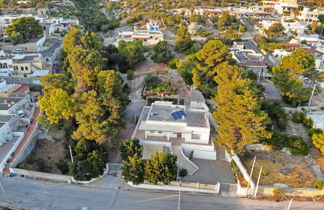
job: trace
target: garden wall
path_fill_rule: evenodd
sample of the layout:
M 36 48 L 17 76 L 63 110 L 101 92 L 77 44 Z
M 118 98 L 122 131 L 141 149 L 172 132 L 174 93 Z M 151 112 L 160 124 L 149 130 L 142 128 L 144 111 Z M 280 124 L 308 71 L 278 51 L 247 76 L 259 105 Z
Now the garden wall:
M 324 189 L 320 190 L 319 190 L 315 188 L 300 188 L 287 187 L 283 188 L 280 188 L 282 191 L 283 189 L 283 194 L 287 196 L 291 196 L 310 197 L 314 197 L 322 195 L 324 195 Z M 271 187 L 267 186 L 260 186 L 257 194 L 259 196 L 273 196 L 273 192 L 275 189 L 279 189 L 279 188 Z M 240 196 L 246 196 L 247 189 L 246 187 L 242 187 L 239 183 L 237 186 L 237 194 Z M 250 188 L 249 191 L 249 195 L 253 195 L 255 188 Z
M 72 177 L 71 176 L 63 175 L 48 173 L 34 171 L 22 169 L 14 168 L 10 168 L 10 173 L 13 173 L 19 175 L 25 176 L 31 178 L 35 178 L 49 180 L 57 182 L 60 182 L 71 183 L 72 179 Z

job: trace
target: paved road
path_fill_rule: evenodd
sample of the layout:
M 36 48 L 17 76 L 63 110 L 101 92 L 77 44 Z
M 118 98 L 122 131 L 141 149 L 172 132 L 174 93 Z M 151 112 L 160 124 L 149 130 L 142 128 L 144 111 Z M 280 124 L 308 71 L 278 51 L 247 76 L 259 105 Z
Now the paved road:
M 91 207 L 92 210 L 104 210 L 108 209 L 125 210 L 162 210 L 169 209 L 176 210 L 178 206 L 178 193 L 143 191 L 127 191 L 98 188 L 89 188 L 72 185 L 48 183 L 37 181 L 24 179 L 3 177 L 1 180 L 7 195 L 6 199 L 0 190 L 0 205 L 12 206 L 16 209 L 22 208 L 30 210 L 41 210 L 45 209 L 56 210 L 72 210 L 84 206 Z M 287 202 L 255 201 L 246 199 L 221 197 L 206 195 L 181 194 L 180 209 L 185 210 L 207 209 L 212 210 L 249 209 L 269 209 L 273 210 L 278 209 L 282 210 L 287 204 Z M 291 209 L 323 209 L 323 203 L 307 202 L 293 202 Z

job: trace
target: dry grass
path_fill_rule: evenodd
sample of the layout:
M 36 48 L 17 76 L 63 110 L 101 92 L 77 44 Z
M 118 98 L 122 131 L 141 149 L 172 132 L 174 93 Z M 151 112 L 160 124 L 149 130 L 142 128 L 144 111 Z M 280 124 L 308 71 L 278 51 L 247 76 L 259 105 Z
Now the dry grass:
M 253 179 L 256 183 L 261 164 L 264 170 L 269 174 L 266 176 L 262 175 L 260 181 L 260 185 L 271 185 L 274 183 L 281 183 L 286 184 L 292 187 L 312 187 L 315 180 L 315 178 L 307 164 L 303 162 L 296 163 L 291 165 L 287 166 L 282 162 L 274 162 L 269 160 L 261 159 L 257 159 L 257 163 L 253 173 Z M 247 169 L 250 174 L 251 166 L 252 168 L 253 159 L 250 159 L 243 162 Z M 286 175 L 280 172 L 280 168 L 284 166 L 287 168 L 292 170 L 292 172 Z
M 58 164 L 60 160 L 65 160 L 65 149 L 62 141 L 58 142 L 54 142 L 45 140 L 38 140 L 33 151 L 32 152 L 20 165 L 19 163 L 19 168 L 23 168 L 28 170 L 32 170 L 53 173 L 58 174 L 62 174 L 61 170 L 57 167 L 57 162 Z

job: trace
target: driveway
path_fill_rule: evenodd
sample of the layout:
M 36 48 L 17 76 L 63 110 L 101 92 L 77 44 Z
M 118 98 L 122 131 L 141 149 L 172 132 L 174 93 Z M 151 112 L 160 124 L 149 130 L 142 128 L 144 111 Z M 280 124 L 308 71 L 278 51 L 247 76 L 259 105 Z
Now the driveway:
M 262 85 L 265 87 L 265 91 L 264 92 L 269 100 L 277 100 L 281 101 L 282 99 L 282 97 L 281 97 L 279 89 L 275 87 L 275 86 L 272 81 L 268 80 L 261 80 L 260 83 Z
M 189 182 L 197 182 L 205 184 L 215 184 L 219 182 L 222 183 L 235 183 L 234 178 L 232 174 L 232 170 L 230 165 L 228 161 L 222 160 L 210 160 L 196 159 L 191 160 L 199 167 L 199 170 L 191 176 L 184 177 L 184 181 Z

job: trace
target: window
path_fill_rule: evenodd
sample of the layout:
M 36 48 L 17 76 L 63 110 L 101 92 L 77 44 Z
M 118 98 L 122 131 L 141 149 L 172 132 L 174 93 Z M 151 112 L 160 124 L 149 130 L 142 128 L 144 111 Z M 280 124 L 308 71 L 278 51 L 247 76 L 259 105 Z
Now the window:
M 161 134 L 162 132 L 163 131 L 159 131 L 157 132 Z
M 177 133 L 177 138 L 181 138 L 182 136 L 182 134 L 181 133 Z
M 26 65 L 25 70 L 28 70 L 28 67 Z
M 24 68 L 24 67 L 20 67 L 20 68 L 23 72 Z
M 14 66 L 14 70 L 18 70 L 18 67 L 16 66 Z

